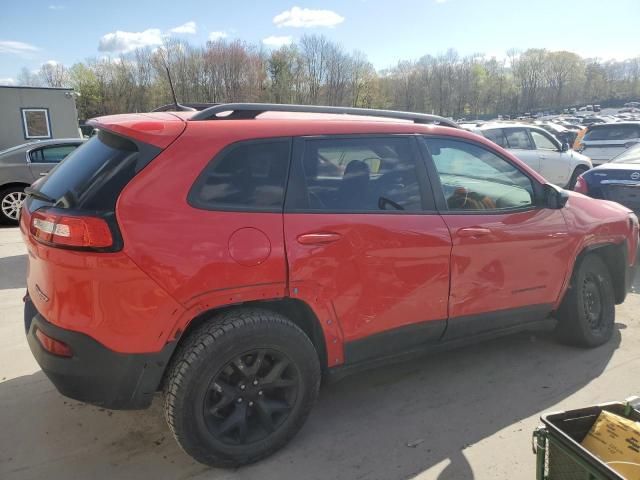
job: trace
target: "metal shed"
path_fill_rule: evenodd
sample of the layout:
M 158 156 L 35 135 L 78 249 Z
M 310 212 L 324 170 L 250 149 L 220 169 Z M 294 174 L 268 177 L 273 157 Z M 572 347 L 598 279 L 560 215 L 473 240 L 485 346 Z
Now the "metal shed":
M 0 86 L 0 151 L 24 143 L 40 139 L 71 138 L 80 137 L 78 126 L 78 117 L 73 89 L 64 88 L 15 86 Z

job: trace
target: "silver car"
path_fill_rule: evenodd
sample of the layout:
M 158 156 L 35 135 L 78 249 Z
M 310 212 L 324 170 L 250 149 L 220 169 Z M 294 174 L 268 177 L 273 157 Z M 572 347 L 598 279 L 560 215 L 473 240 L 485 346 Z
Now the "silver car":
M 547 131 L 533 125 L 513 123 L 488 123 L 471 130 L 482 135 L 506 149 L 543 176 L 549 182 L 564 188 L 573 189 L 578 177 L 593 166 L 589 157 L 571 150 L 567 142 L 561 142 Z
M 24 189 L 39 178 L 45 175 L 62 160 L 85 141 L 75 137 L 74 139 L 55 139 L 32 142 L 13 147 L 0 152 L 0 223 L 7 224 L 17 224 L 20 209 L 25 197 Z

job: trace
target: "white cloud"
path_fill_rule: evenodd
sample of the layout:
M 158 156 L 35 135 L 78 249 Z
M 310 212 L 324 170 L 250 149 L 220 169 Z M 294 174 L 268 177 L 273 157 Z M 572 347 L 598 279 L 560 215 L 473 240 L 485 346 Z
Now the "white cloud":
M 0 85 L 14 85 L 16 84 L 16 80 L 10 77 L 6 77 L 8 78 L 0 78 Z
M 142 48 L 150 46 L 157 46 L 163 44 L 163 36 L 161 30 L 156 28 L 152 28 L 139 32 L 135 32 L 117 31 L 105 34 L 99 41 L 98 50 L 102 52 L 113 52 L 126 53 L 134 50 L 138 48 Z
M 447 2 L 450 0 L 435 0 L 435 3 L 442 4 Z
M 197 26 L 195 21 L 190 21 L 169 30 L 173 33 L 186 34 L 195 34 L 197 31 Z
M 52 4 L 53 5 L 49 5 L 48 8 L 50 10 L 62 10 L 66 8 L 64 5 L 60 5 Z
M 267 46 L 278 47 L 292 43 L 293 39 L 292 36 L 272 36 L 265 37 L 262 41 L 262 43 Z
M 42 65 L 48 65 L 54 67 L 58 65 L 60 63 L 55 60 L 49 60 L 43 63 L 45 64 Z
M 214 42 L 228 37 L 227 33 L 223 31 L 214 31 L 209 33 L 208 40 Z
M 7 53 L 20 55 L 24 56 L 35 52 L 39 50 L 39 48 L 27 43 L 16 41 L 0 41 L 0 53 Z
M 294 6 L 289 10 L 284 11 L 273 18 L 273 23 L 279 27 L 303 27 L 307 28 L 314 27 L 328 27 L 332 28 L 346 20 L 341 16 L 332 10 L 316 10 Z

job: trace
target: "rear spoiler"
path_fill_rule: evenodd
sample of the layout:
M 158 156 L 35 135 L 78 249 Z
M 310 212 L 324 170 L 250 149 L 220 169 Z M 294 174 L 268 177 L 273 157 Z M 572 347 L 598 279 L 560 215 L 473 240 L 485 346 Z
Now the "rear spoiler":
M 182 134 L 186 127 L 186 121 L 174 115 L 169 113 L 141 114 L 124 114 L 99 117 L 91 119 L 86 123 L 96 128 L 105 130 L 148 144 L 164 149 L 170 145 L 176 138 Z

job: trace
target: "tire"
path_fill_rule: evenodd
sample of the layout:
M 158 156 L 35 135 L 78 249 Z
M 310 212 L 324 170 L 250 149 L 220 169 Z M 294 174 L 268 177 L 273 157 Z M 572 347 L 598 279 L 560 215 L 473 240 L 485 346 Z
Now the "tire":
M 566 187 L 567 189 L 572 190 L 573 190 L 576 184 L 578 177 L 589 170 L 587 167 L 583 166 L 579 166 L 577 167 L 576 167 Z
M 20 206 L 25 197 L 24 190 L 25 187 L 15 186 L 17 187 L 10 187 L 0 191 L 0 224 L 11 225 L 18 225 L 18 217 L 20 208 L 18 207 L 17 202 L 20 201 Z
M 571 280 L 571 284 L 558 311 L 558 318 L 557 333 L 560 340 L 565 343 L 587 348 L 592 348 L 604 344 L 612 337 L 615 321 L 615 298 L 613 285 L 610 273 L 606 265 L 597 254 L 589 254 L 584 257 L 575 270 Z
M 318 355 L 311 341 L 301 329 L 280 314 L 260 309 L 242 309 L 222 313 L 196 328 L 178 349 L 169 367 L 164 387 L 164 401 L 165 417 L 174 436 L 182 449 L 196 460 L 204 464 L 217 467 L 236 467 L 255 462 L 272 454 L 285 445 L 302 427 L 318 395 L 321 376 Z

